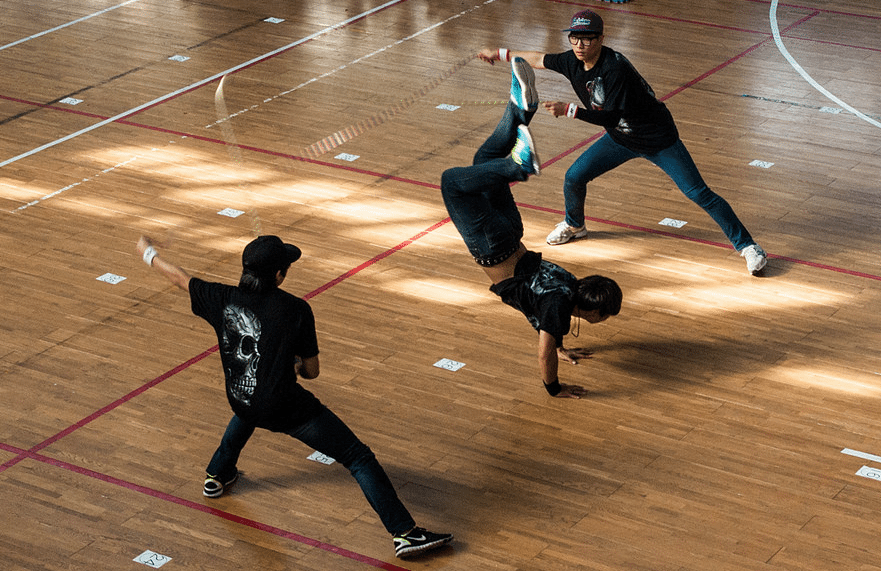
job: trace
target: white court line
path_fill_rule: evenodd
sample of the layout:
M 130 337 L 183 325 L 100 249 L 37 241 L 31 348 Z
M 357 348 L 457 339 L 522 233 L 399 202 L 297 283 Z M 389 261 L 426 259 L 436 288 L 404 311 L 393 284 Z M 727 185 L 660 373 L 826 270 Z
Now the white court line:
M 13 213 L 21 211 L 61 194 L 62 193 L 92 180 L 101 174 L 106 174 L 125 166 L 143 157 L 138 155 L 101 171 L 97 174 L 93 176 L 85 178 L 81 180 L 66 186 L 16 208 Z
M 881 457 L 872 454 L 861 452 L 847 448 L 846 448 L 841 451 L 841 453 L 861 458 L 863 459 L 881 463 Z
M 129 0 L 118 5 L 104 9 L 89 15 L 56 27 L 27 37 L 2 46 L 0 46 L 0 51 L 56 31 L 60 30 L 64 28 L 100 15 L 136 2 L 140 0 Z
M 265 99 L 262 103 L 267 103 L 287 95 L 308 85 L 368 59 L 431 31 L 456 19 L 466 15 L 496 0 L 485 0 L 483 4 L 464 10 L 445 19 L 420 30 L 412 34 L 340 66 L 334 69 L 312 78 L 292 88 Z M 230 120 L 247 112 L 257 109 L 261 105 L 258 103 L 218 119 L 205 127 L 207 129 Z
M 881 122 L 875 120 L 844 102 L 827 90 L 810 76 L 799 64 L 787 50 L 782 41 L 779 31 L 777 20 L 777 10 L 778 0 L 772 0 L 770 8 L 770 23 L 774 39 L 778 49 L 791 65 L 808 83 L 825 96 L 843 108 L 849 111 L 860 118 L 877 127 L 881 128 Z
M 219 78 L 244 68 L 262 60 L 340 28 L 352 22 L 405 0 L 391 0 L 380 6 L 368 10 L 339 23 L 327 27 L 322 30 L 296 41 L 202 80 L 107 119 L 39 147 L 0 162 L 0 168 L 8 165 L 24 158 L 32 156 L 47 149 L 132 115 L 144 109 L 214 81 Z

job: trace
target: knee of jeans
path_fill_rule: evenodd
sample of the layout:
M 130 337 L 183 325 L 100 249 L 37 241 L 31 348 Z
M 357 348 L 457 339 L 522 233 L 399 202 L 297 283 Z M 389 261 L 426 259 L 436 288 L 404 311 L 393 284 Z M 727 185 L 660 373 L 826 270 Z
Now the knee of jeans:
M 452 168 L 444 171 L 441 178 L 441 193 L 443 198 L 448 201 L 461 194 L 459 183 Z
M 708 208 L 713 206 L 723 199 L 711 190 L 705 185 L 700 185 L 682 191 L 684 194 L 697 205 L 703 208 Z
M 584 178 L 581 172 L 573 170 L 571 167 L 567 171 L 564 178 L 564 190 L 570 190 L 585 189 L 589 179 Z
M 443 194 L 447 194 L 451 180 L 451 169 L 447 169 L 442 173 L 441 182 L 441 191 Z
M 336 458 L 342 465 L 351 470 L 358 468 L 376 461 L 375 455 L 367 445 L 359 441 L 356 441 L 346 448 L 341 455 L 341 458 Z

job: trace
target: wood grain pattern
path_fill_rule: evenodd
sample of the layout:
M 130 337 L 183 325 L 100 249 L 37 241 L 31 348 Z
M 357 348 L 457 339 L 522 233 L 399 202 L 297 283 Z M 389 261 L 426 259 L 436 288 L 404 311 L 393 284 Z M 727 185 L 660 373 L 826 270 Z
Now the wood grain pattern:
M 145 549 L 173 558 L 165 569 L 347 569 L 753 571 L 881 569 L 877 506 L 881 483 L 855 474 L 880 462 L 840 453 L 845 448 L 881 456 L 880 254 L 879 128 L 835 106 L 794 71 L 771 39 L 768 1 L 561 3 L 546 0 L 261 2 L 10 2 L 0 27 L 0 164 L 0 192 L 0 287 L 4 316 L 0 330 L 0 570 L 129 569 Z M 600 325 L 581 324 L 565 342 L 594 351 L 592 359 L 561 367 L 561 379 L 589 389 L 580 402 L 548 398 L 538 382 L 535 334 L 520 314 L 500 303 L 446 216 L 438 186 L 443 169 L 469 163 L 508 100 L 509 68 L 469 59 L 484 45 L 553 52 L 567 48 L 560 30 L 585 5 L 602 13 L 608 45 L 626 54 L 675 115 L 683 139 L 709 185 L 726 198 L 771 257 L 764 277 L 751 277 L 716 225 L 651 164 L 636 160 L 590 183 L 587 202 L 589 238 L 552 248 L 543 239 L 562 217 L 564 172 L 600 129 L 539 113 L 532 124 L 544 174 L 512 188 L 523 213 L 526 245 L 577 274 L 601 273 L 617 279 L 626 294 L 621 315 Z M 142 232 L 158 237 L 168 258 L 206 280 L 237 281 L 242 247 L 259 233 L 279 234 L 305 251 L 284 288 L 309 299 L 317 317 L 323 375 L 305 383 L 372 447 L 420 524 L 457 535 L 451 547 L 413 561 L 398 561 L 378 519 L 345 469 L 306 461 L 311 451 L 288 437 L 259 431 L 242 454 L 242 477 L 230 494 L 213 501 L 200 495 L 202 472 L 230 417 L 212 331 L 191 313 L 187 298 L 143 265 L 133 247 Z M 879 119 L 880 6 L 854 0 L 800 0 L 777 7 L 784 44 L 813 79 L 868 116 Z M 575 101 L 570 86 L 553 72 L 538 71 L 541 99 Z M 466 363 L 457 373 L 432 366 L 443 357 Z M 95 279 L 108 271 L 126 278 L 114 286 Z M 666 217 L 688 222 L 680 230 L 657 224 Z M 228 72 L 221 98 L 215 76 Z M 244 213 L 234 218 L 217 214 L 227 207 Z M 309 154 L 313 145 L 332 140 L 331 147 Z

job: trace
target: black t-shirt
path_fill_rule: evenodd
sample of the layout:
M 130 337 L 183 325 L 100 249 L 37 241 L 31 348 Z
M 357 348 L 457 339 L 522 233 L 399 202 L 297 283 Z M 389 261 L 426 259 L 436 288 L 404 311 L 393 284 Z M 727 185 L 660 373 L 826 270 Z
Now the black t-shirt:
M 193 313 L 207 321 L 216 331 L 225 376 L 227 397 L 234 412 L 244 420 L 266 429 L 281 431 L 297 426 L 310 419 L 317 413 L 321 405 L 317 398 L 298 383 L 295 369 L 296 357 L 309 358 L 319 355 L 313 312 L 306 301 L 279 289 L 266 293 L 248 293 L 233 286 L 191 278 L 189 288 Z
M 563 345 L 563 337 L 569 332 L 571 316 L 575 306 L 574 297 L 577 278 L 559 266 L 543 260 L 540 253 L 527 251 L 516 264 L 514 276 L 491 286 L 490 290 L 498 295 L 503 302 L 523 313 L 536 331 L 545 331 L 554 337 L 557 348 Z
M 584 70 L 584 65 L 571 50 L 560 54 L 546 54 L 543 61 L 545 68 L 558 72 L 569 79 L 574 90 L 585 108 L 578 111 L 577 118 L 604 127 L 614 141 L 637 153 L 654 154 L 673 145 L 680 138 L 672 116 L 666 106 L 657 99 L 652 89 L 625 56 L 603 45 L 598 62 L 589 70 Z

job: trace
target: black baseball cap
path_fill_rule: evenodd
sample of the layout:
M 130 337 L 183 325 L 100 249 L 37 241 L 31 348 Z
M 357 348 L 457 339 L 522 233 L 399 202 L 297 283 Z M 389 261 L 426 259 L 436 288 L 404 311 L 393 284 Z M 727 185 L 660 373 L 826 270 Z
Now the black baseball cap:
M 603 19 L 597 14 L 590 10 L 584 10 L 575 14 L 572 19 L 570 27 L 562 31 L 572 33 L 586 33 L 603 34 Z
M 242 255 L 242 262 L 243 268 L 258 274 L 272 273 L 286 268 L 300 258 L 302 254 L 301 250 L 296 246 L 284 243 L 278 236 L 270 235 L 264 235 L 255 239 L 244 248 Z

